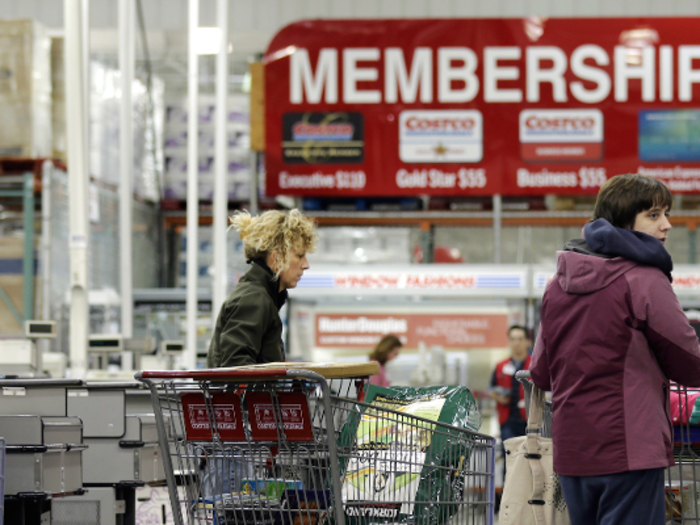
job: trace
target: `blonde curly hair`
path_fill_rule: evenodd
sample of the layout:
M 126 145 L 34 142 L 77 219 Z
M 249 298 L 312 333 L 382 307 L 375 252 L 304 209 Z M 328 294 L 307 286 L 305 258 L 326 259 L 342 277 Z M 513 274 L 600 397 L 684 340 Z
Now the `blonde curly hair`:
M 276 252 L 277 256 L 276 278 L 288 268 L 292 252 L 314 252 L 317 245 L 316 225 L 312 219 L 304 215 L 296 209 L 287 212 L 271 210 L 254 217 L 247 211 L 237 211 L 230 217 L 231 227 L 236 229 L 239 233 L 244 246 L 244 252 L 247 260 L 260 259 L 265 261 L 270 253 Z

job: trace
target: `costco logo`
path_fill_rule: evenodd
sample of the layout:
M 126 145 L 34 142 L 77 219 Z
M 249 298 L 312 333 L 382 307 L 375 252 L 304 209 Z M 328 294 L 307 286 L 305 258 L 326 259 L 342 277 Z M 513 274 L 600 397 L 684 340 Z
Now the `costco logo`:
M 474 118 L 465 118 L 461 119 L 455 118 L 443 118 L 431 119 L 423 117 L 413 116 L 406 119 L 406 133 L 409 135 L 420 134 L 426 132 L 433 134 L 437 132 L 445 134 L 470 134 L 476 124 Z
M 586 109 L 584 110 L 525 110 L 520 113 L 519 126 L 521 149 L 521 156 L 524 160 L 533 161 L 566 161 L 601 160 L 603 152 L 603 115 L 598 109 Z
M 411 163 L 431 163 L 440 162 L 449 163 L 480 162 L 483 156 L 483 119 L 481 113 L 476 110 L 415 110 L 401 112 L 399 119 L 399 138 L 400 158 L 402 162 Z

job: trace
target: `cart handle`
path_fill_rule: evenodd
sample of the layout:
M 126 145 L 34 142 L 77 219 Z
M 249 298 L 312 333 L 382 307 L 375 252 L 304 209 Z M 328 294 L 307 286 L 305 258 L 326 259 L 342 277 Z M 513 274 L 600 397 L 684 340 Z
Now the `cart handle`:
M 248 379 L 259 379 L 261 380 L 273 378 L 287 377 L 317 375 L 313 372 L 299 368 L 291 369 L 279 368 L 281 369 L 209 369 L 172 371 L 174 370 L 156 371 L 140 371 L 135 374 L 135 378 L 139 380 L 144 379 L 176 379 L 209 380 Z

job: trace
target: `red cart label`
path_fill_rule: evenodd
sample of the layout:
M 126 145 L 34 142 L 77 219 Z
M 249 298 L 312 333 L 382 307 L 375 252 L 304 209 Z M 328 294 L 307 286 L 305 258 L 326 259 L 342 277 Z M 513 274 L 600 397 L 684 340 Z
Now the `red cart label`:
M 256 392 L 247 394 L 248 411 L 250 419 L 252 436 L 254 440 L 265 441 L 276 441 L 281 438 L 278 434 L 279 420 L 281 416 L 282 428 L 288 441 L 312 441 L 313 437 L 307 399 L 303 392 L 282 392 L 277 395 L 278 403 L 273 401 L 272 396 L 265 392 Z
M 187 439 L 191 441 L 211 441 L 213 432 L 210 422 L 214 421 L 222 441 L 245 441 L 245 436 L 242 421 L 241 401 L 238 395 L 231 393 L 217 393 L 212 395 L 211 404 L 207 404 L 202 393 L 188 393 L 181 396 Z
M 280 409 L 285 429 L 301 430 L 304 426 L 304 419 L 302 411 L 302 407 L 299 403 L 282 406 Z M 255 419 L 260 429 L 272 429 L 276 428 L 277 424 L 275 420 L 273 405 L 261 405 L 255 406 Z

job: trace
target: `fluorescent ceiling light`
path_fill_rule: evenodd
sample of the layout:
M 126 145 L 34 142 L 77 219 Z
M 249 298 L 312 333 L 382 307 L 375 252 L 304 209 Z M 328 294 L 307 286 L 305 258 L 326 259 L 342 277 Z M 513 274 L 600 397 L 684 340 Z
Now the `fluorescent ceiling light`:
M 214 55 L 218 53 L 221 45 L 221 32 L 219 28 L 215 27 L 200 27 L 196 29 L 195 42 L 195 48 L 198 55 Z

